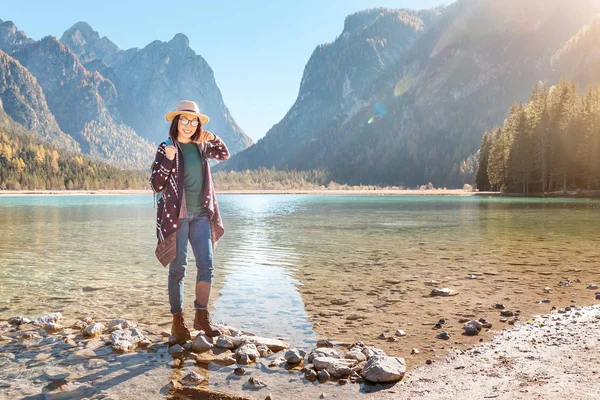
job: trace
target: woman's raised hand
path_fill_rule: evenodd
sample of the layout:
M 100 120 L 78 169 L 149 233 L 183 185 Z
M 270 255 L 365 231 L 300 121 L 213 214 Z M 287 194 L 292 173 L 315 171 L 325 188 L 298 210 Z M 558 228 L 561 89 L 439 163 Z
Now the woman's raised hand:
M 169 160 L 173 160 L 175 157 L 176 152 L 177 150 L 175 146 L 173 145 L 168 145 L 170 146 L 166 146 L 165 149 L 166 155 Z

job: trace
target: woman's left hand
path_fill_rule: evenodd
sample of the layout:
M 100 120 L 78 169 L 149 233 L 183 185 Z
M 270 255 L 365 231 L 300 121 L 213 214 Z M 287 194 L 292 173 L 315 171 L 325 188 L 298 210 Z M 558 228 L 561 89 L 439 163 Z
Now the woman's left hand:
M 211 141 L 215 139 L 216 139 L 216 134 L 215 136 L 212 132 L 205 130 L 204 133 L 205 133 L 205 137 L 207 141 Z M 200 144 L 201 139 L 199 139 L 198 141 Z

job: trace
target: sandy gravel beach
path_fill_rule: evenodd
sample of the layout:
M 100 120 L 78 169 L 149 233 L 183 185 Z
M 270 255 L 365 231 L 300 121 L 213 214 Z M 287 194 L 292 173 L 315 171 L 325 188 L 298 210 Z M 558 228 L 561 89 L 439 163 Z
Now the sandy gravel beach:
M 600 305 L 585 307 L 571 307 L 570 311 L 563 310 L 540 316 L 525 323 L 502 331 L 495 336 L 493 342 L 478 345 L 466 351 L 452 351 L 444 359 L 431 365 L 419 367 L 409 373 L 403 382 L 388 390 L 382 391 L 368 397 L 375 400 L 426 399 L 456 399 L 465 397 L 503 399 L 600 399 Z

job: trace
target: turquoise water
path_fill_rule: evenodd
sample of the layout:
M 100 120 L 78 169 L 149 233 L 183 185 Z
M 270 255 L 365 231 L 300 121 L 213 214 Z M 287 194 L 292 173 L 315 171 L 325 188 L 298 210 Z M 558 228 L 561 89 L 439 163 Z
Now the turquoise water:
M 361 270 L 339 275 L 341 264 L 360 260 L 366 253 L 411 254 L 421 250 L 419 263 L 434 271 L 445 248 L 455 249 L 466 255 L 514 246 L 541 252 L 538 242 L 546 246 L 558 245 L 575 259 L 598 260 L 600 243 L 600 201 L 575 199 L 518 199 L 466 197 L 332 195 L 218 195 L 226 232 L 214 254 L 215 276 L 213 291 L 214 318 L 262 335 L 285 337 L 297 346 L 313 342 L 317 334 L 311 318 L 315 310 L 307 308 L 301 291 L 307 287 L 326 287 L 327 275 L 352 282 L 361 278 Z M 156 241 L 154 228 L 155 214 L 151 195 L 50 195 L 0 196 L 0 224 L 2 231 L 0 246 L 0 320 L 22 314 L 33 317 L 52 311 L 60 311 L 69 316 L 123 317 L 150 324 L 168 323 L 167 272 L 154 257 Z M 195 273 L 191 250 L 184 307 L 191 314 Z M 439 250 L 421 251 L 426 244 L 434 244 Z M 383 279 L 390 273 L 388 269 L 379 277 L 370 272 L 372 279 Z M 497 261 L 503 255 L 490 253 L 490 259 Z M 316 274 L 320 279 L 306 278 Z

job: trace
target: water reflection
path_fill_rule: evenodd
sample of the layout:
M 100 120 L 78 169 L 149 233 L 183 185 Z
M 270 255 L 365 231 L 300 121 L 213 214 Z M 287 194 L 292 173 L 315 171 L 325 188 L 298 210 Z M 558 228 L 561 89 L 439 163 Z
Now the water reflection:
M 316 340 L 297 287 L 300 283 L 293 277 L 300 255 L 295 250 L 285 218 L 302 207 L 302 199 L 295 196 L 283 196 L 239 195 L 224 203 L 223 210 L 227 227 L 232 233 L 224 237 L 219 252 L 226 254 L 227 260 L 223 263 L 224 285 L 219 291 L 220 297 L 215 303 L 215 316 L 234 325 L 258 334 L 272 337 L 279 336 L 291 341 L 296 346 L 305 347 Z

